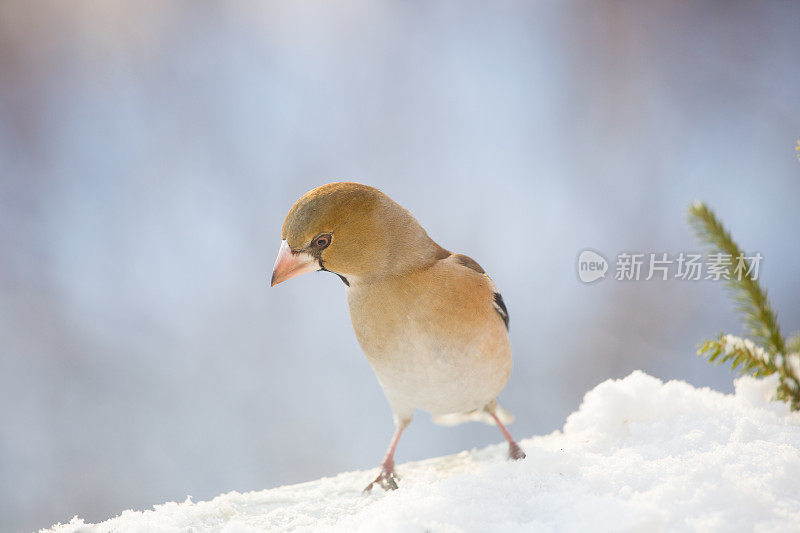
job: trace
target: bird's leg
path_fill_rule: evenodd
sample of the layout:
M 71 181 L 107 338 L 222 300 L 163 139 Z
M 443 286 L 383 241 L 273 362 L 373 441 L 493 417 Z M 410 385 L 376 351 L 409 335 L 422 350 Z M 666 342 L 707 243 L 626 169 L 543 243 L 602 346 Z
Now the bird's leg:
M 398 488 L 397 482 L 398 478 L 394 470 L 394 461 L 393 456 L 400 437 L 403 431 L 410 421 L 398 421 L 393 438 L 381 464 L 381 473 L 362 491 L 365 493 L 370 491 L 376 483 L 385 490 L 394 490 Z
M 486 409 L 493 418 L 509 444 L 509 450 L 508 455 L 510 459 L 517 460 L 523 459 L 527 456 L 521 448 L 512 437 L 508 430 L 502 423 L 492 408 L 492 410 Z

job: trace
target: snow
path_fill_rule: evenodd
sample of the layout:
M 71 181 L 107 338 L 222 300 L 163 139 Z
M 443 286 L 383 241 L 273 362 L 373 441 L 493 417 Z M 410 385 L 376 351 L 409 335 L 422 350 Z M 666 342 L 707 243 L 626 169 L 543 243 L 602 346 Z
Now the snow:
M 165 503 L 147 511 L 124 511 L 120 516 L 93 526 L 76 517 L 69 524 L 53 526 L 52 532 L 202 532 L 247 533 L 266 530 L 317 531 L 575 531 L 800 531 L 800 413 L 791 413 L 785 404 L 769 401 L 777 383 L 776 379 L 739 378 L 732 396 L 677 381 L 664 382 L 638 371 L 623 379 L 605 381 L 586 394 L 580 409 L 569 416 L 562 431 L 521 441 L 528 458 L 517 463 L 505 460 L 506 444 L 399 466 L 400 490 L 362 495 L 361 490 L 376 471 L 352 472 L 311 482 L 244 494 L 233 492 L 206 502 Z

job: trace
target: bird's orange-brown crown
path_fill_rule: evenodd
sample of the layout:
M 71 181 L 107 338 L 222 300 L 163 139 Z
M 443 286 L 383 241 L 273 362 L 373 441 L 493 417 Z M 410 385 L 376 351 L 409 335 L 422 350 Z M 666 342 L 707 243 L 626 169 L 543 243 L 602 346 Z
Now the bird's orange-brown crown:
M 282 229 L 282 237 L 293 251 L 307 251 L 318 256 L 322 264 L 326 269 L 339 274 L 357 278 L 396 272 L 426 265 L 449 254 L 430 239 L 424 230 L 410 213 L 378 189 L 357 183 L 346 182 L 328 184 L 316 188 L 303 195 L 291 208 L 284 221 Z M 314 241 L 323 234 L 331 235 L 330 244 L 320 250 L 314 250 Z

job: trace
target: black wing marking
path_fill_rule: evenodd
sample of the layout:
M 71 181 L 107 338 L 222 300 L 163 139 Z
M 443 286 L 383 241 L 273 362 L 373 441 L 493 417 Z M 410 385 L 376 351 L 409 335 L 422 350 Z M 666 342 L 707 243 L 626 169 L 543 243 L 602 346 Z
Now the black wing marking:
M 495 311 L 499 314 L 505 325 L 507 330 L 509 329 L 509 322 L 510 318 L 505 304 L 502 295 L 498 292 L 493 293 L 494 301 L 494 307 Z

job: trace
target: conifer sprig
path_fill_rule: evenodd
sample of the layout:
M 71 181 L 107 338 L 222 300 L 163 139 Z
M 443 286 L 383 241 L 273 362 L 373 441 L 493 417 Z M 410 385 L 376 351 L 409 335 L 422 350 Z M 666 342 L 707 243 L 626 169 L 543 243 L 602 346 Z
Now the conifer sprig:
M 757 376 L 779 374 L 779 383 L 775 398 L 788 402 L 793 410 L 800 410 L 800 335 L 795 336 L 787 343 L 781 333 L 776 313 L 769 304 L 766 292 L 754 277 L 749 261 L 713 212 L 703 203 L 697 202 L 689 208 L 690 221 L 698 237 L 710 247 L 712 252 L 727 254 L 734 260 L 741 257 L 746 264 L 747 270 L 737 273 L 733 261 L 727 266 L 727 283 L 732 292 L 738 310 L 742 312 L 748 334 L 758 342 L 721 333 L 717 339 L 702 343 L 697 354 L 705 354 L 710 362 L 731 362 L 732 368 Z
M 757 377 L 769 375 L 779 371 L 774 362 L 773 357 L 750 340 L 720 333 L 717 339 L 702 343 L 697 354 L 706 353 L 709 362 L 722 363 L 730 361 L 734 370 L 738 368 L 743 372 L 750 373 Z
M 787 341 L 787 351 L 791 353 L 800 353 L 800 334 L 796 334 Z
M 713 251 L 729 255 L 733 260 L 726 268 L 728 269 L 727 284 L 732 291 L 738 309 L 743 313 L 749 336 L 772 351 L 778 353 L 785 353 L 785 342 L 780 330 L 775 311 L 770 307 L 766 292 L 753 277 L 751 272 L 735 273 L 735 262 L 738 257 L 744 257 L 744 254 L 712 211 L 703 202 L 696 202 L 690 206 L 690 221 L 698 237 L 706 243 Z M 749 270 L 750 262 L 745 258 Z
M 721 363 L 730 362 L 733 369 L 759 377 L 775 374 L 779 375 L 779 383 L 776 393 L 776 399 L 789 403 L 792 410 L 800 410 L 800 355 L 796 352 L 783 355 L 771 354 L 748 339 L 744 339 L 731 335 L 721 333 L 716 339 L 704 342 L 698 350 L 698 354 L 705 354 L 710 362 Z

